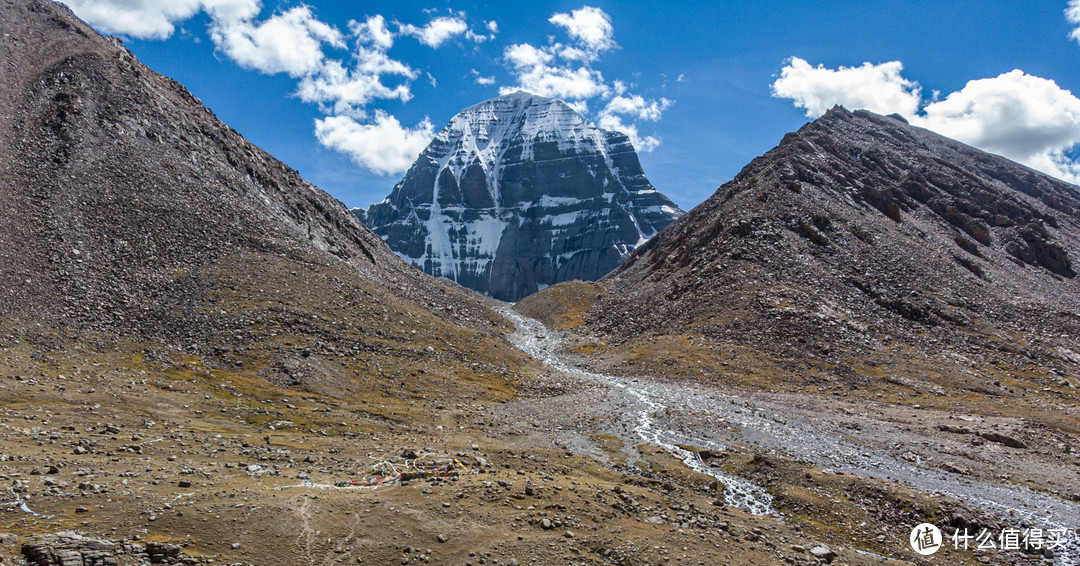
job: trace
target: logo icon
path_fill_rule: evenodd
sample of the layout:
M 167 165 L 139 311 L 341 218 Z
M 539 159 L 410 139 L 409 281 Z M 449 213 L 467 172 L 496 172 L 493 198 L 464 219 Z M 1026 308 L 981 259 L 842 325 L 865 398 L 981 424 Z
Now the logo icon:
M 916 526 L 911 532 L 909 539 L 910 544 L 913 550 L 918 554 L 926 556 L 934 554 L 941 548 L 943 539 L 940 529 L 934 525 L 929 523 L 923 523 Z

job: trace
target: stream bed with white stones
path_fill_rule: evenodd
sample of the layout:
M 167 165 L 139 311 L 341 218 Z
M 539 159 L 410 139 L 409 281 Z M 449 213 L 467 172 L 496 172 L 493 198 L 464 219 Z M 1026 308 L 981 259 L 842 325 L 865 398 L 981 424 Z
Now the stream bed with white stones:
M 696 471 L 716 478 L 724 487 L 725 504 L 753 514 L 775 514 L 770 493 L 746 479 L 710 467 L 680 444 L 718 450 L 733 444 L 748 445 L 759 451 L 780 453 L 812 464 L 823 469 L 902 483 L 924 492 L 943 495 L 996 514 L 1012 525 L 1048 529 L 1069 529 L 1068 545 L 1055 553 L 1054 564 L 1061 566 L 1080 566 L 1080 543 L 1074 531 L 1080 526 L 1080 504 L 1049 496 L 1018 485 L 980 481 L 895 457 L 869 442 L 863 442 L 825 418 L 797 418 L 781 406 L 689 385 L 662 383 L 645 378 L 631 379 L 595 373 L 582 369 L 561 353 L 562 339 L 540 323 L 506 308 L 500 312 L 515 323 L 517 331 L 509 337 L 514 345 L 556 371 L 580 380 L 601 385 L 607 392 L 592 401 L 622 423 L 606 432 L 620 436 L 627 445 L 647 443 L 668 451 Z

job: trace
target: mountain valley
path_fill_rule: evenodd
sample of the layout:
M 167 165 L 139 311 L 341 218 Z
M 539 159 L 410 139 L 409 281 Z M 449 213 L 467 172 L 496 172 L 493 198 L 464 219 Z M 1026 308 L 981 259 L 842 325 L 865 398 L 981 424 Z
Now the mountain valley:
M 561 174 L 551 162 L 503 162 L 532 138 L 519 136 L 507 147 L 481 147 L 476 129 L 447 127 L 385 201 L 358 215 L 222 123 L 180 84 L 145 67 L 118 39 L 102 37 L 61 5 L 45 0 L 0 0 L 0 282 L 0 530 L 2 564 L 503 564 L 1078 564 L 1080 549 L 1073 534 L 1063 549 L 1029 552 L 945 548 L 934 558 L 915 555 L 907 539 L 914 525 L 928 521 L 950 530 L 1080 527 L 1080 405 L 1076 394 L 1080 199 L 1075 187 L 888 117 L 839 108 L 788 137 L 685 216 L 647 181 L 625 135 L 599 130 L 557 100 L 517 93 L 486 101 L 450 124 L 495 111 L 567 121 L 580 146 L 542 139 L 529 151 L 579 154 L 596 168 L 574 171 L 565 195 L 540 192 L 530 180 Z M 504 244 L 517 250 L 542 231 L 571 259 L 561 264 L 546 248 L 501 279 L 492 275 Z M 432 245 L 432 222 L 455 226 L 471 257 Z M 514 219 L 463 216 L 466 201 L 533 211 Z M 496 221 L 523 227 L 478 244 L 478 227 Z M 505 167 L 494 197 L 485 171 L 491 157 Z M 445 153 L 471 135 L 476 153 Z M 492 286 L 469 291 L 463 273 Z M 435 278 L 408 264 L 439 265 Z M 392 218 L 419 220 L 394 229 Z

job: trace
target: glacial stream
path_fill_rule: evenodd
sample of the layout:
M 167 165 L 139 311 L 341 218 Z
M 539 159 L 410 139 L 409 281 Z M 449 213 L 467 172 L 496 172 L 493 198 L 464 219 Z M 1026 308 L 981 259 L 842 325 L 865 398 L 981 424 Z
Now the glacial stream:
M 560 353 L 561 339 L 540 323 L 506 308 L 500 312 L 517 326 L 509 340 L 517 347 L 557 371 L 607 386 L 610 404 L 617 406 L 637 440 L 667 450 L 698 472 L 714 477 L 724 486 L 725 504 L 755 514 L 775 514 L 771 495 L 759 485 L 710 467 L 679 444 L 722 450 L 727 443 L 745 443 L 763 451 L 775 451 L 833 471 L 903 483 L 924 492 L 943 495 L 996 514 L 1012 526 L 1051 529 L 1069 529 L 1069 539 L 1064 549 L 1055 551 L 1055 566 L 1080 566 L 1080 544 L 1075 529 L 1080 528 L 1080 505 L 1040 493 L 1022 486 L 982 482 L 934 468 L 926 468 L 882 452 L 879 447 L 858 442 L 836 424 L 823 419 L 800 420 L 784 413 L 783 409 L 695 386 L 664 384 L 645 379 L 633 380 L 590 372 L 577 367 Z

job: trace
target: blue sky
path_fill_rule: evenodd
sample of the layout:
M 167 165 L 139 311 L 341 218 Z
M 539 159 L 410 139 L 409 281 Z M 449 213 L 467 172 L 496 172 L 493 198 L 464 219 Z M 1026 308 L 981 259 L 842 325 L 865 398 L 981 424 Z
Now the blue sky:
M 1080 50 L 1080 0 L 835 2 L 760 1 L 720 2 L 372 2 L 248 0 L 68 0 L 74 11 L 101 31 L 118 35 L 144 63 L 184 84 L 225 122 L 352 208 L 383 199 L 427 140 L 462 108 L 519 87 L 566 100 L 603 126 L 630 132 L 649 180 L 686 210 L 700 203 L 754 158 L 833 104 L 904 114 L 910 121 L 1077 183 L 1080 177 L 1075 148 L 1080 136 Z

